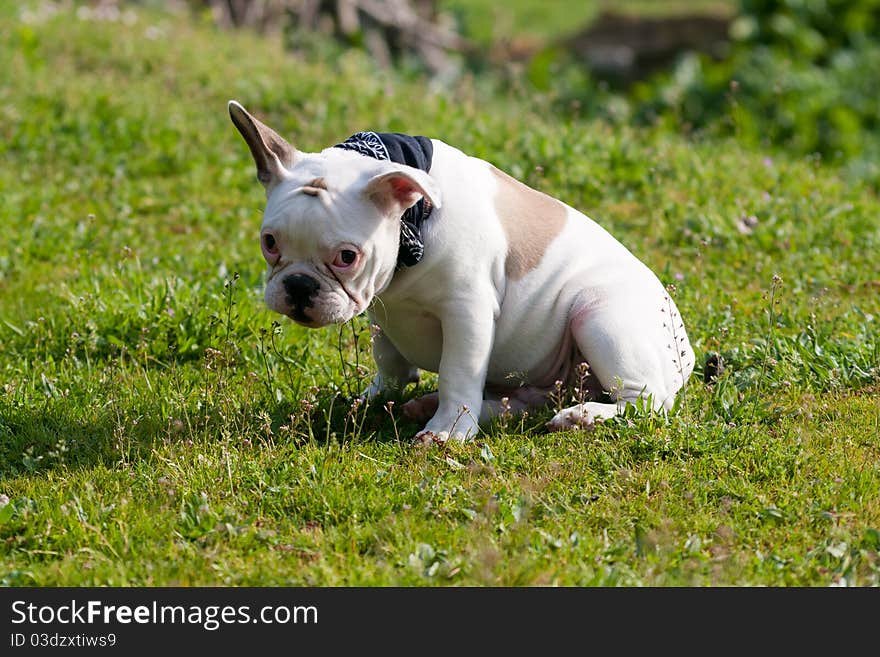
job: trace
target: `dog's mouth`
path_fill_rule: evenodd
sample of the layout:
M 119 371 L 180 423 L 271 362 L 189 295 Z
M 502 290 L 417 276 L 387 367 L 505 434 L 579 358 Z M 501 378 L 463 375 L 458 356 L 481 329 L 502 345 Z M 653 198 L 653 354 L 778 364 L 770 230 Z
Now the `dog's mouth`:
M 350 303 L 328 308 L 322 304 L 313 304 L 306 307 L 288 304 L 282 313 L 297 324 L 306 328 L 315 329 L 324 327 L 333 324 L 344 324 L 362 312 L 365 308 L 343 287 L 346 297 L 340 297 L 347 299 Z
M 301 308 L 296 307 L 292 307 L 286 316 L 299 325 L 309 328 L 319 328 L 325 324 L 318 324 L 315 320 L 308 317 Z
M 292 310 L 285 315 L 299 325 L 311 329 L 318 329 L 333 324 L 344 324 L 359 313 L 354 313 L 347 317 L 341 314 L 332 316 L 326 319 L 313 319 L 308 317 L 301 313 L 296 312 L 296 310 Z

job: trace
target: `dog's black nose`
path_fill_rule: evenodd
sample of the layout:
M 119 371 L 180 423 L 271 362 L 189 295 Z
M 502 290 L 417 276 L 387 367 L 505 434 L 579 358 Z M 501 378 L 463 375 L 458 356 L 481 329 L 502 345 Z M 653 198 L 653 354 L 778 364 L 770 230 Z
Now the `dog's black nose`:
M 320 286 L 317 280 L 305 274 L 294 274 L 283 278 L 283 285 L 287 296 L 287 300 L 292 309 L 294 318 L 303 321 L 309 321 L 309 318 L 304 314 L 303 309 L 312 306 L 312 299 L 317 292 Z

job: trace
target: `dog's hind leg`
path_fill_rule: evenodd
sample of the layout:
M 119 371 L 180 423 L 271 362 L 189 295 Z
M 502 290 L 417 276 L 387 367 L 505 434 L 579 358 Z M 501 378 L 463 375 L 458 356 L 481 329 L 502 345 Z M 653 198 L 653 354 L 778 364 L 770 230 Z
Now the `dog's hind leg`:
M 666 291 L 660 288 L 660 292 L 647 294 L 632 290 L 592 304 L 579 307 L 572 314 L 570 324 L 572 333 L 581 355 L 589 365 L 590 372 L 615 402 L 611 403 L 588 402 L 561 409 L 547 424 L 551 430 L 591 427 L 598 419 L 608 419 L 622 412 L 627 404 L 634 404 L 640 399 L 648 400 L 655 410 L 667 411 L 672 408 L 676 394 L 683 386 L 694 367 L 694 356 L 676 306 Z
M 401 410 L 406 417 L 414 421 L 421 423 L 427 422 L 437 411 L 439 404 L 439 393 L 435 391 L 409 400 L 401 406 Z
M 521 386 L 507 390 L 487 390 L 483 404 L 481 408 L 480 423 L 487 422 L 492 419 L 504 416 L 515 417 L 528 410 L 544 407 L 547 402 L 551 389 L 531 386 Z

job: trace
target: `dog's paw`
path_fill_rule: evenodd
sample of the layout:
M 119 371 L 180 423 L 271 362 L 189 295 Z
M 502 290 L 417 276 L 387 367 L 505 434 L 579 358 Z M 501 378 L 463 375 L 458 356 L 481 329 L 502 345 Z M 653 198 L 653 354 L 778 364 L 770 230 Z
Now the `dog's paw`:
M 421 431 L 415 436 L 414 441 L 421 444 L 442 444 L 450 441 L 465 442 L 478 434 L 479 428 L 477 419 L 468 412 L 469 406 L 463 404 L 457 412 L 444 412 L 443 409 L 439 409 Z M 413 401 L 420 402 L 424 399 L 426 404 L 430 404 L 431 394 L 424 398 Z
M 421 447 L 428 447 L 435 444 L 441 445 L 448 441 L 449 437 L 448 432 L 443 432 L 435 433 L 431 431 L 424 430 L 415 435 L 415 436 L 412 440 L 413 445 Z
M 603 417 L 592 412 L 584 404 L 570 407 L 557 412 L 551 420 L 546 423 L 546 427 L 551 431 L 563 431 L 573 429 L 585 430 L 593 429 L 597 422 L 601 422 Z
M 414 445 L 419 446 L 443 445 L 450 441 L 461 443 L 467 442 L 472 437 L 460 432 L 452 432 L 444 431 L 436 432 L 424 430 L 415 435 L 412 441 Z
M 405 417 L 414 421 L 422 423 L 426 422 L 436 413 L 439 403 L 439 396 L 437 391 L 408 401 L 402 405 L 401 409 Z

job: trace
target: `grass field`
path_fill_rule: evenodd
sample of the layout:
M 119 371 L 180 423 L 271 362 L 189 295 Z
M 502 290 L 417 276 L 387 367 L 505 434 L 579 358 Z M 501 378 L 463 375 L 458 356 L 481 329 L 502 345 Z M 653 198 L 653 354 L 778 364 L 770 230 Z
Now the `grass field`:
M 8 585 L 680 585 L 877 586 L 880 580 L 880 201 L 873 190 L 852 184 L 816 159 L 742 148 L 734 139 L 689 140 L 654 128 L 637 130 L 551 113 L 551 100 L 520 90 L 490 94 L 477 79 L 444 92 L 376 70 L 357 52 L 321 59 L 285 54 L 276 43 L 162 14 L 139 13 L 130 21 L 85 20 L 70 12 L 21 14 L 10 2 L 0 9 L 0 473 L 0 583 Z M 263 200 L 248 152 L 225 112 L 227 99 L 235 97 L 305 150 L 319 149 L 361 129 L 394 130 L 440 137 L 594 216 L 672 286 L 700 363 L 708 352 L 722 353 L 728 368 L 712 386 L 695 373 L 670 419 L 635 412 L 589 432 L 548 434 L 542 427 L 553 411 L 494 425 L 469 445 L 416 449 L 407 440 L 420 428 L 380 405 L 352 410 L 340 399 L 362 388 L 372 372 L 367 321 L 309 332 L 264 309 L 258 232 Z

